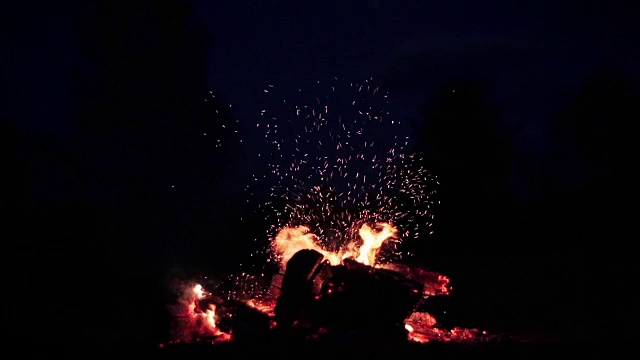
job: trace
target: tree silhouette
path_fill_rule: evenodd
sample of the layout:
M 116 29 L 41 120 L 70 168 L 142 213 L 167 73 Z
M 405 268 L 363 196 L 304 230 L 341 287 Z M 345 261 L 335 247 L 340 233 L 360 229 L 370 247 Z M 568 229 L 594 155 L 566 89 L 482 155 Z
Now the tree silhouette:
M 585 186 L 593 186 L 622 184 L 637 172 L 632 170 L 631 161 L 638 158 L 638 148 L 634 143 L 636 133 L 634 124 L 640 114 L 637 106 L 640 95 L 632 79 L 617 67 L 604 65 L 589 76 L 573 101 L 557 116 L 553 119 L 551 130 L 559 140 L 557 154 L 566 162 L 575 161 L 576 172 L 570 175 L 579 178 Z
M 556 216 L 566 222 L 572 222 L 570 227 L 584 235 L 600 234 L 608 237 L 624 228 L 624 224 L 631 220 L 631 215 L 620 205 L 634 201 L 637 195 L 636 185 L 638 177 L 633 165 L 638 161 L 638 148 L 635 144 L 636 133 L 634 123 L 640 116 L 640 111 L 637 106 L 640 96 L 632 79 L 616 67 L 606 65 L 598 68 L 587 78 L 573 100 L 551 119 L 548 135 L 550 143 L 554 145 L 548 162 L 556 179 L 555 184 L 543 191 L 545 199 L 555 198 L 556 202 L 563 205 L 563 210 L 558 207 L 549 210 L 558 211 Z M 567 211 L 576 215 L 570 218 L 563 216 Z
M 617 67 L 606 65 L 595 69 L 575 92 L 575 97 L 551 118 L 546 136 L 550 150 L 540 173 L 530 178 L 537 195 L 524 209 L 521 216 L 539 220 L 524 230 L 536 240 L 535 245 L 557 254 L 559 264 L 544 264 L 548 268 L 555 268 L 557 278 L 563 281 L 557 292 L 558 299 L 562 299 L 563 319 L 569 327 L 580 332 L 600 331 L 605 336 L 614 336 L 607 333 L 613 329 L 631 328 L 626 311 L 630 305 L 625 290 L 637 270 L 633 256 L 628 250 L 628 235 L 634 232 L 635 213 L 627 209 L 637 198 L 637 172 L 634 168 L 638 160 L 638 148 L 635 144 L 635 122 L 640 116 L 637 105 L 640 98 L 633 80 Z
M 87 59 L 84 71 L 79 74 L 78 112 L 76 119 L 83 176 L 87 185 L 86 197 L 100 201 L 102 205 L 136 214 L 136 218 L 161 234 L 187 227 L 208 229 L 217 227 L 211 221 L 229 213 L 229 206 L 236 203 L 219 196 L 236 191 L 225 175 L 232 169 L 233 160 L 234 125 L 230 111 L 208 95 L 206 84 L 206 56 L 211 40 L 202 27 L 192 24 L 188 2 L 177 0 L 135 2 L 117 1 L 99 1 L 84 5 L 78 27 L 79 41 Z M 200 236 L 212 235 L 210 229 Z
M 93 167 L 104 167 L 100 179 L 110 179 L 117 183 L 135 184 L 135 192 L 141 194 L 147 189 L 151 192 L 155 186 L 163 189 L 187 175 L 190 181 L 199 181 L 202 170 L 215 152 L 218 140 L 229 136 L 232 132 L 223 130 L 222 125 L 230 126 L 229 114 L 211 98 L 206 109 L 203 99 L 207 92 L 205 80 L 206 70 L 204 61 L 210 40 L 202 28 L 191 25 L 186 1 L 168 0 L 159 2 L 144 1 L 133 4 L 123 1 L 101 1 L 85 5 L 78 28 L 80 42 L 88 60 L 87 70 L 81 80 L 77 123 L 81 140 L 89 154 L 98 158 L 91 159 Z M 211 162 L 208 166 L 222 166 Z
M 423 153 L 426 165 L 440 180 L 440 188 L 437 190 L 441 203 L 437 212 L 438 219 L 434 222 L 443 237 L 447 235 L 470 244 L 469 250 L 477 249 L 484 240 L 479 240 L 495 232 L 495 227 L 505 219 L 501 218 L 506 215 L 502 210 L 509 201 L 508 177 L 510 173 L 510 140 L 500 128 L 500 111 L 497 105 L 491 104 L 488 98 L 488 90 L 482 82 L 470 79 L 452 81 L 443 87 L 433 104 L 428 104 L 424 109 L 424 121 L 415 128 L 419 139 L 417 150 Z
M 154 341 L 163 335 L 161 292 L 163 276 L 175 266 L 210 266 L 205 270 L 222 271 L 236 265 L 237 255 L 242 249 L 232 231 L 238 228 L 236 199 L 223 195 L 237 192 L 229 176 L 235 165 L 233 144 L 237 141 L 231 111 L 210 96 L 206 83 L 206 54 L 212 42 L 202 27 L 193 23 L 188 2 L 179 0 L 145 1 L 104 1 L 82 3 L 76 25 L 77 42 L 85 57 L 75 76 L 76 96 L 75 130 L 74 183 L 78 196 L 74 206 L 56 215 L 74 242 L 64 245 L 69 254 L 76 254 L 65 265 L 70 273 L 82 269 L 75 277 L 77 282 L 96 285 L 82 287 L 87 297 L 95 299 L 109 315 L 99 324 L 93 324 L 91 319 L 79 320 L 91 340 L 109 336 L 122 337 L 118 340 Z M 86 311 L 86 305 L 73 302 L 76 310 L 66 307 L 61 313 L 73 316 L 75 311 Z M 135 302 L 148 300 L 144 312 Z

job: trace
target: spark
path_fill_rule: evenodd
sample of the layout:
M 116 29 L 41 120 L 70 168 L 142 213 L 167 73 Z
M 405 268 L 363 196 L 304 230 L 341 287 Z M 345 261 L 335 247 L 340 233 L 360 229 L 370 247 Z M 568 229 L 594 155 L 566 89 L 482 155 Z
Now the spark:
M 266 90 L 273 105 L 273 97 L 284 96 L 277 106 L 263 106 L 260 115 L 271 114 L 271 118 L 264 116 L 256 126 L 263 134 L 266 146 L 273 150 L 268 157 L 257 156 L 269 161 L 263 178 L 277 185 L 269 186 L 270 194 L 259 209 L 264 212 L 264 218 L 272 224 L 268 230 L 268 237 L 273 238 L 279 229 L 286 227 L 309 226 L 320 242 L 329 247 L 347 243 L 357 235 L 353 229 L 370 220 L 392 222 L 401 228 L 399 234 L 409 234 L 408 229 L 417 229 L 410 234 L 416 239 L 421 236 L 420 227 L 431 225 L 434 188 L 437 184 L 437 178 L 430 175 L 422 166 L 422 158 L 405 152 L 410 143 L 409 137 L 399 137 L 396 133 L 401 133 L 400 122 L 393 119 L 386 108 L 390 96 L 369 78 L 364 84 L 335 78 L 327 85 L 318 81 L 310 91 L 299 88 L 291 94 L 271 85 Z M 255 187 L 265 187 L 255 176 Z M 379 131 L 374 132 L 374 127 L 381 127 L 384 136 L 380 137 Z M 282 132 L 270 131 L 278 127 Z

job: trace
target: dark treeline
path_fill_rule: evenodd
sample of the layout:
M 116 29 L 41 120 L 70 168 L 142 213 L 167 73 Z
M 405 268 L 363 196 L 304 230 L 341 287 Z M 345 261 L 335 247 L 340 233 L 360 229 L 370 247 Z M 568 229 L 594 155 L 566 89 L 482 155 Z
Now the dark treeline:
M 634 268 L 628 237 L 632 230 L 633 218 L 628 209 L 636 198 L 638 149 L 634 141 L 634 122 L 640 117 L 640 94 L 632 78 L 615 66 L 608 64 L 593 69 L 592 73 L 556 113 L 545 122 L 538 125 L 543 133 L 545 153 L 525 154 L 517 148 L 517 133 L 505 131 L 509 124 L 502 114 L 500 104 L 492 104 L 491 84 L 475 79 L 456 79 L 442 89 L 438 98 L 424 107 L 423 118 L 415 130 L 423 140 L 415 149 L 424 153 L 424 164 L 439 176 L 438 207 L 435 220 L 436 235 L 420 251 L 426 255 L 425 262 L 442 269 L 461 285 L 455 298 L 469 306 L 462 314 L 448 316 L 454 324 L 468 321 L 472 324 L 492 323 L 519 331 L 528 328 L 576 332 L 583 336 L 615 336 L 616 330 L 630 327 L 627 314 L 628 294 L 624 292 Z
M 71 78 L 75 93 L 70 133 L 61 138 L 25 129 L 16 113 L 1 124 L 8 170 L 3 201 L 7 210 L 8 235 L 4 244 L 17 254 L 7 269 L 19 311 L 8 315 L 19 322 L 14 333 L 23 338 L 56 346 L 71 341 L 105 344 L 116 342 L 153 343 L 167 333 L 161 318 L 165 281 L 172 270 L 188 272 L 190 266 L 221 274 L 234 270 L 255 245 L 252 239 L 265 233 L 267 224 L 241 204 L 243 150 L 238 147 L 232 111 L 209 96 L 206 81 L 206 54 L 216 39 L 192 21 L 188 3 L 180 0 L 142 1 L 84 1 L 72 18 L 82 59 Z M 596 70 L 554 116 L 542 125 L 551 150 L 535 162 L 516 154 L 514 135 L 506 131 L 500 105 L 489 102 L 490 85 L 471 79 L 452 79 L 433 103 L 426 104 L 419 128 L 420 140 L 417 150 L 424 153 L 425 165 L 440 178 L 434 240 L 416 249 L 424 261 L 459 281 L 460 293 L 451 300 L 465 304 L 467 310 L 451 315 L 451 323 L 481 327 L 495 320 L 494 328 L 591 329 L 612 326 L 623 305 L 609 306 L 625 296 L 621 295 L 623 273 L 614 264 L 625 265 L 631 214 L 625 207 L 634 207 L 637 152 L 631 129 L 638 117 L 638 92 L 633 81 L 613 66 Z M 516 161 L 521 177 L 512 178 Z M 527 196 L 516 196 L 524 187 Z
M 74 41 L 81 55 L 78 65 L 69 76 L 74 90 L 74 106 L 68 120 L 72 131 L 60 137 L 25 129 L 17 117 L 3 124 L 3 141 L 9 145 L 8 158 L 10 171 L 5 204 L 10 211 L 9 224 L 14 233 L 7 241 L 21 261 L 9 271 L 16 275 L 17 306 L 28 311 L 10 315 L 20 323 L 15 332 L 19 337 L 56 346 L 68 341 L 102 344 L 136 342 L 140 344 L 155 343 L 168 333 L 163 318 L 165 296 L 174 296 L 166 287 L 173 273 L 190 277 L 193 267 L 213 276 L 233 272 L 259 232 L 265 233 L 263 225 L 245 216 L 242 224 L 240 189 L 245 180 L 237 166 L 244 156 L 236 147 L 238 138 L 232 112 L 210 95 L 206 82 L 206 56 L 212 40 L 202 27 L 193 24 L 189 3 L 179 0 L 159 1 L 99 1 L 79 3 L 69 18 L 74 28 Z

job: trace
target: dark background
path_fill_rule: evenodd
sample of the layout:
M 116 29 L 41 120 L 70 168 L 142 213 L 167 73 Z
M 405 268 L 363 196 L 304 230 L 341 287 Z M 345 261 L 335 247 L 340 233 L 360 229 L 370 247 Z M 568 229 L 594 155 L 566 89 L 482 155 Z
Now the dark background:
M 5 279 L 6 314 L 18 339 L 47 347 L 70 343 L 96 345 L 124 343 L 153 344 L 166 335 L 162 316 L 168 278 L 205 274 L 222 278 L 254 260 L 247 257 L 265 244 L 268 223 L 253 209 L 265 200 L 258 195 L 248 199 L 244 187 L 252 178 L 261 144 L 253 128 L 262 105 L 255 98 L 269 84 L 293 88 L 336 76 L 358 80 L 374 77 L 391 95 L 394 116 L 405 123 L 414 151 L 424 153 L 424 165 L 440 178 L 434 234 L 411 243 L 417 265 L 449 275 L 455 290 L 444 305 L 448 313 L 435 314 L 443 323 L 510 333 L 541 333 L 556 336 L 615 338 L 630 334 L 628 312 L 634 282 L 627 278 L 636 268 L 633 251 L 638 148 L 634 129 L 639 117 L 637 13 L 621 2 L 603 1 L 468 2 L 392 1 L 377 0 L 340 2 L 287 1 L 217 2 L 200 0 L 114 1 L 25 2 L 1 5 L 4 169 Z

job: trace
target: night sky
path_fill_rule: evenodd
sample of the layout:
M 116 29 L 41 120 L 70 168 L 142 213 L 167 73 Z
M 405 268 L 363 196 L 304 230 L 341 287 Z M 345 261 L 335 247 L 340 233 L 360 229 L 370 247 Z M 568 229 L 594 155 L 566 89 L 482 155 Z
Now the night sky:
M 350 84 L 375 83 L 388 96 L 387 119 L 394 119 L 393 134 L 385 124 L 366 129 L 373 139 L 411 138 L 405 151 L 420 154 L 421 164 L 440 179 L 433 233 L 406 242 L 416 264 L 448 274 L 457 289 L 446 321 L 458 325 L 518 332 L 541 332 L 603 337 L 626 324 L 626 275 L 636 268 L 626 247 L 632 245 L 636 186 L 637 147 L 633 123 L 640 119 L 638 14 L 622 2 L 610 1 L 367 1 L 113 1 L 27 2 L 1 5 L 3 103 L 2 132 L 5 147 L 5 243 L 13 259 L 5 271 L 12 280 L 5 286 L 19 309 L 14 333 L 19 339 L 51 346 L 69 341 L 87 344 L 152 343 L 162 336 L 161 315 L 167 278 L 208 275 L 220 279 L 234 272 L 259 269 L 271 219 L 260 212 L 273 186 L 265 164 L 273 161 L 260 112 L 278 113 L 286 101 L 329 96 L 336 104 L 351 102 Z

